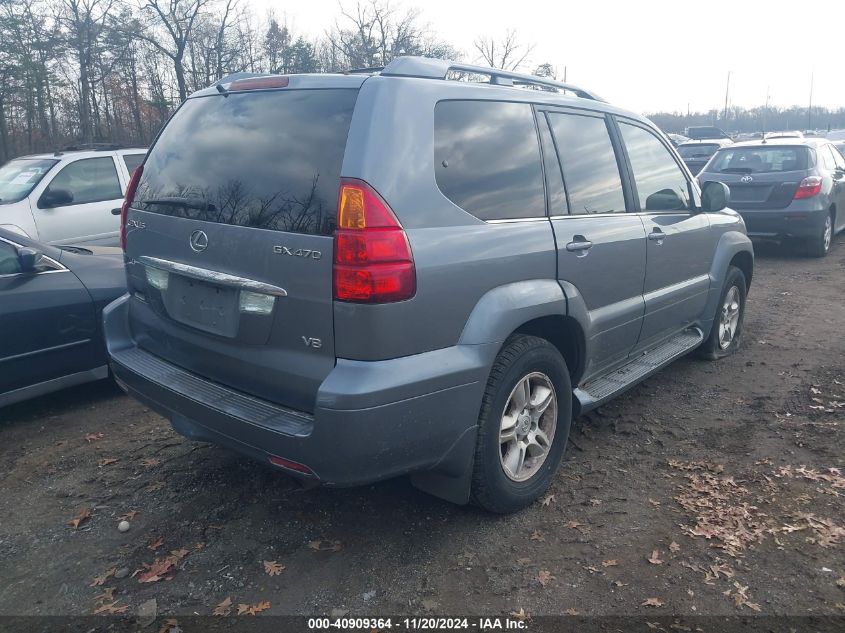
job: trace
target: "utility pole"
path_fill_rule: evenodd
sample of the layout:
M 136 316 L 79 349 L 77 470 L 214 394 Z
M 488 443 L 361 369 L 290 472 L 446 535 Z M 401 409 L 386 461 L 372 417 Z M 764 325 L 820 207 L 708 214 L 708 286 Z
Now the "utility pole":
M 726 121 L 728 113 L 728 109 L 729 91 L 730 83 L 731 71 L 728 71 L 727 78 L 725 98 L 724 115 L 723 117 Z
M 814 72 L 811 72 L 810 93 L 809 97 L 808 120 L 808 130 L 812 130 L 812 108 L 813 92 L 814 76 Z
M 767 85 L 766 101 L 765 104 L 763 120 L 763 136 L 765 137 L 767 126 L 767 119 L 770 97 L 770 87 L 771 86 Z
M 565 64 L 564 69 L 564 73 L 563 82 L 566 83 L 567 81 L 567 67 Z

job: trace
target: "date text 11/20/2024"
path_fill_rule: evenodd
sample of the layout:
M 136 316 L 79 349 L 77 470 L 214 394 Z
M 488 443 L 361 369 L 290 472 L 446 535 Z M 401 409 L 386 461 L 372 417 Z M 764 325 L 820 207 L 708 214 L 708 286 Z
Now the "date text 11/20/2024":
M 473 630 L 484 631 L 507 630 L 528 630 L 527 618 L 489 617 L 467 618 L 430 617 L 408 618 L 382 618 L 355 617 L 351 618 L 308 618 L 308 630 L 365 630 L 369 631 L 412 630 L 444 631 L 449 630 Z

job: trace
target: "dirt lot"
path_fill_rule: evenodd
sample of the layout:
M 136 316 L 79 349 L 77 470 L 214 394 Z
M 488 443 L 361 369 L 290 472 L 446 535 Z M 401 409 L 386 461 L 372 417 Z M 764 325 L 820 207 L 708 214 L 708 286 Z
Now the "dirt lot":
M 845 454 L 845 239 L 840 238 L 829 258 L 816 260 L 761 246 L 739 354 L 717 363 L 684 358 L 615 402 L 576 421 L 565 462 L 548 498 L 516 516 L 497 517 L 430 498 L 402 479 L 353 490 L 303 490 L 294 481 L 226 451 L 182 439 L 162 419 L 106 383 L 73 390 L 0 411 L 0 614 L 85 614 L 155 607 L 160 615 L 209 615 L 218 604 L 231 599 L 233 619 L 241 603 L 265 614 L 503 614 L 670 615 L 845 615 L 845 479 L 840 474 Z M 131 516 L 128 533 L 118 532 L 119 516 Z M 88 513 L 76 529 L 67 523 Z

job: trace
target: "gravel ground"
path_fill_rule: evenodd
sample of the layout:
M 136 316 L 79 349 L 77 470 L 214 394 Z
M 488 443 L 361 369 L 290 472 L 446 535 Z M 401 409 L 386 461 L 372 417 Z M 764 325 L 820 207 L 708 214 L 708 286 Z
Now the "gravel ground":
M 166 421 L 104 382 L 0 410 L 0 615 L 78 615 L 153 612 L 161 616 L 210 615 L 218 605 L 234 619 L 240 606 L 262 614 L 559 614 L 647 616 L 817 616 L 845 614 L 845 481 L 842 477 L 845 409 L 845 239 L 840 239 L 827 259 L 812 259 L 760 244 L 740 353 L 716 363 L 686 357 L 608 405 L 576 421 L 564 464 L 547 498 L 517 515 L 497 518 L 470 507 L 457 507 L 417 492 L 404 478 L 353 490 L 302 489 L 295 481 L 219 448 L 188 441 L 172 431 Z M 127 532 L 117 530 L 121 516 L 130 523 Z

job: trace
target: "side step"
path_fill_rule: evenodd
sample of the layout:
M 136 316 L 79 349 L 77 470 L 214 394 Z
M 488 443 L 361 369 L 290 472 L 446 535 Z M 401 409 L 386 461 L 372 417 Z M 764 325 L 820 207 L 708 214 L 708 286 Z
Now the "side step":
M 686 354 L 701 344 L 703 340 L 703 334 L 699 329 L 693 328 L 684 331 L 631 359 L 624 365 L 605 375 L 594 378 L 573 391 L 581 406 L 581 414 L 601 405 L 640 382 L 674 360 Z

